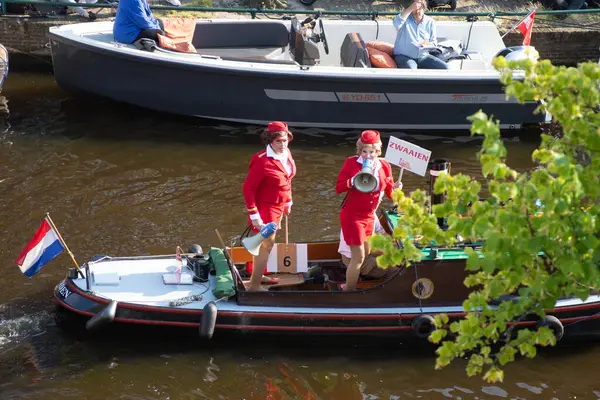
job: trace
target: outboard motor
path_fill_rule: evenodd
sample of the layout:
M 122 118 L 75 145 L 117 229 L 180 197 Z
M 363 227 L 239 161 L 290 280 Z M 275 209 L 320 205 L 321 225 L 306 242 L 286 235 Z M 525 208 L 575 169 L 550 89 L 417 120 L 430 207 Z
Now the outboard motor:
M 188 260 L 190 268 L 193 270 L 194 276 L 193 280 L 199 282 L 207 282 L 209 275 L 211 266 L 210 259 L 209 255 L 202 252 L 202 248 L 198 245 L 194 244 L 189 248 L 188 253 L 194 254 L 193 257 L 189 257 Z
M 429 192 L 431 197 L 430 202 L 431 206 L 437 204 L 441 204 L 445 202 L 445 193 L 439 194 L 434 194 L 434 188 L 435 182 L 440 175 L 444 173 L 449 173 L 451 164 L 448 160 L 444 159 L 434 159 L 429 162 L 430 172 Z M 445 218 L 438 218 L 438 226 L 442 229 L 447 229 Z
M 505 48 L 499 51 L 493 58 L 502 56 L 508 61 L 516 61 L 526 59 L 531 59 L 535 61 L 540 57 L 538 53 L 533 46 L 523 46 L 514 46 Z

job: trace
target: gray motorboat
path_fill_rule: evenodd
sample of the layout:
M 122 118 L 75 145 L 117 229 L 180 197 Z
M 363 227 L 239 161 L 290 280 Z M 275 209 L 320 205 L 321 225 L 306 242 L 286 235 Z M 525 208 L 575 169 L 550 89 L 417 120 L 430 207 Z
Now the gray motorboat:
M 515 99 L 507 99 L 497 73 L 490 63 L 497 54 L 521 57 L 528 54 L 524 48 L 507 48 L 493 23 L 486 21 L 438 21 L 437 28 L 439 43 L 454 51 L 455 58 L 449 61 L 449 70 L 410 70 L 372 67 L 364 44 L 370 41 L 394 42 L 396 32 L 391 21 L 324 20 L 317 17 L 307 23 L 291 20 L 251 20 L 207 19 L 197 20 L 193 40 L 197 53 L 180 53 L 159 48 L 149 42 L 127 45 L 114 41 L 112 22 L 79 23 L 50 28 L 50 40 L 56 82 L 66 90 L 85 92 L 159 111 L 240 123 L 262 124 L 274 120 L 283 120 L 293 127 L 425 130 L 469 129 L 470 123 L 466 118 L 480 109 L 500 120 L 502 129 L 519 129 L 525 125 L 549 122 L 548 114 L 533 112 L 539 104 L 533 101 L 520 104 Z

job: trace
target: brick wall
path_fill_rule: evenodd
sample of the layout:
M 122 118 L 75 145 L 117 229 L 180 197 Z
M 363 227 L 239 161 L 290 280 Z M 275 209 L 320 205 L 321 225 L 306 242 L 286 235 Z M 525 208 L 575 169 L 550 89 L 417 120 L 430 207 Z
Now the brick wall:
M 24 17 L 9 17 L 0 17 L 0 42 L 9 49 L 10 54 L 17 51 L 21 52 L 39 54 L 50 54 L 46 44 L 49 43 L 47 35 L 49 27 L 59 25 L 81 22 L 81 18 L 40 18 L 36 19 Z
M 531 39 L 533 44 L 539 52 L 541 57 L 550 59 L 553 64 L 574 65 L 583 61 L 598 61 L 600 54 L 600 35 L 595 31 L 546 31 L 536 28 Z M 48 41 L 47 34 L 49 27 L 56 25 L 60 25 L 83 22 L 81 18 L 73 16 L 49 19 L 9 16 L 0 18 L 0 43 L 4 44 L 12 55 L 32 54 L 49 57 Z M 507 46 L 513 46 L 522 44 L 522 35 L 518 32 L 511 32 L 503 39 Z
M 596 31 L 592 30 L 586 31 L 552 31 L 534 30 L 532 37 L 532 43 L 539 53 L 541 58 L 549 59 L 555 65 L 564 65 L 573 66 L 580 62 L 589 61 L 598 62 L 600 55 L 600 34 Z M 508 46 L 522 45 L 523 36 L 518 31 L 509 33 L 504 39 L 505 44 Z

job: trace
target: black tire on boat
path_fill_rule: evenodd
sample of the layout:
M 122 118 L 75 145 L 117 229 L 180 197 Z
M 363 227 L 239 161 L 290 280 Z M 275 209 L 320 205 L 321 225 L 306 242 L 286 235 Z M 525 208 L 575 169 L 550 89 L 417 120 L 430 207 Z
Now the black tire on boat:
M 450 6 L 450 10 L 454 11 L 456 8 L 457 4 L 457 0 L 450 0 L 449 4 Z
M 211 339 L 213 335 L 216 323 L 217 313 L 217 308 L 215 302 L 211 301 L 204 306 L 202 315 L 201 322 L 199 329 L 199 336 L 204 339 Z
M 414 319 L 412 323 L 412 329 L 415 336 L 421 339 L 427 339 L 432 332 L 437 329 L 437 326 L 434 319 L 431 315 L 426 314 L 422 314 Z
M 554 333 L 557 341 L 561 340 L 564 335 L 564 327 L 560 320 L 554 316 L 548 315 L 543 319 L 539 320 L 536 325 L 536 329 L 545 326 L 549 327 Z

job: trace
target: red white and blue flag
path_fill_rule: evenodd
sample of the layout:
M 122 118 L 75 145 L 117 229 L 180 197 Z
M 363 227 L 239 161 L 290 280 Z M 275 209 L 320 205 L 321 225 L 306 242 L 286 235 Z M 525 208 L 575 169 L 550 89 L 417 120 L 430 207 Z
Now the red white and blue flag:
M 30 277 L 38 273 L 41 268 L 65 249 L 59 238 L 57 233 L 53 230 L 47 219 L 45 218 L 36 232 L 33 237 L 23 250 L 16 262 L 23 274 Z

